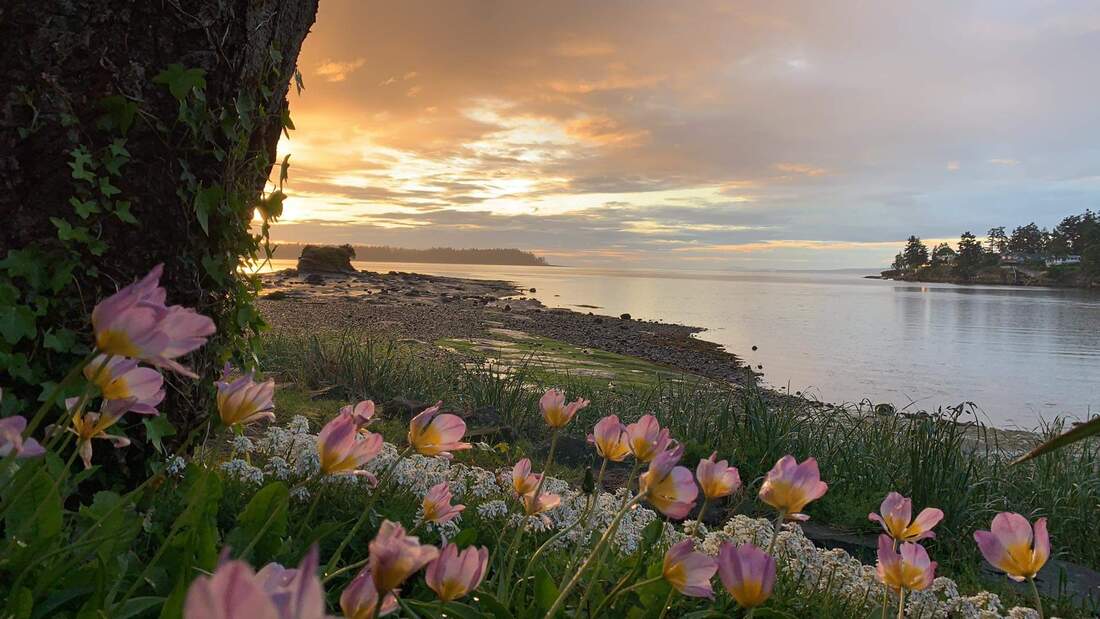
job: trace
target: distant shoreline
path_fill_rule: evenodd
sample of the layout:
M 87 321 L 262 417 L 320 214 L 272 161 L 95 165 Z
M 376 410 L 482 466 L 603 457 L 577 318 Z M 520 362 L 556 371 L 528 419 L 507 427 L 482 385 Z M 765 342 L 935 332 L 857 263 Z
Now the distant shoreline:
M 297 260 L 305 247 L 337 247 L 350 248 L 353 262 L 379 262 L 433 264 L 459 264 L 513 266 L 555 266 L 548 263 L 545 259 L 530 252 L 514 248 L 460 248 L 438 247 L 426 249 L 412 249 L 387 246 L 283 243 L 277 245 L 271 256 L 274 259 Z

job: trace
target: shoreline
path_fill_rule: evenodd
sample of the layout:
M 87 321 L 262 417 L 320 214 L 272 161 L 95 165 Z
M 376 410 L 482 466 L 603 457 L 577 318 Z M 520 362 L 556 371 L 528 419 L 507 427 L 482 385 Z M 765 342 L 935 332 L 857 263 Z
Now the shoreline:
M 260 275 L 262 288 L 258 303 L 261 312 L 275 328 L 288 330 L 353 329 L 389 334 L 430 344 L 445 338 L 491 338 L 495 329 L 520 332 L 633 357 L 680 371 L 740 386 L 757 386 L 759 376 L 734 355 L 718 344 L 694 337 L 706 329 L 687 325 L 634 319 L 625 314 L 619 317 L 561 308 L 548 308 L 513 282 L 396 272 L 299 273 L 295 268 Z M 305 313 L 309 313 L 308 324 L 301 324 Z M 303 313 L 302 306 L 311 308 Z
M 548 308 L 513 282 L 393 271 L 385 273 L 364 270 L 338 273 L 300 273 L 294 268 L 261 274 L 262 289 L 257 307 L 275 329 L 288 332 L 349 330 L 371 335 L 385 335 L 425 344 L 442 354 L 455 351 L 437 342 L 451 339 L 492 340 L 502 332 L 555 339 L 583 349 L 596 349 L 640 359 L 665 368 L 743 388 L 752 387 L 775 403 L 791 399 L 821 411 L 852 411 L 854 406 L 871 415 L 926 416 L 929 412 L 870 402 L 838 403 L 814 399 L 765 384 L 763 376 L 721 345 L 696 337 L 704 328 L 674 323 L 639 320 L 559 308 Z M 990 420 L 975 420 L 1014 449 L 1024 449 L 1039 435 L 1035 429 L 993 426 Z

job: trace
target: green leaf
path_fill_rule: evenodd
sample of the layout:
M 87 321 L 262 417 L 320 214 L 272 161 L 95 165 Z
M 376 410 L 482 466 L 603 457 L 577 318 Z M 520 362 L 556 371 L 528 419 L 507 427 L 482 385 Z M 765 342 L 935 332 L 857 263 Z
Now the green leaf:
M 272 482 L 256 493 L 238 517 L 236 526 L 226 538 L 227 545 L 239 552 L 244 552 L 251 546 L 250 555 L 256 558 L 252 563 L 263 564 L 276 555 L 282 546 L 282 537 L 286 535 L 288 526 L 287 509 L 289 501 L 289 490 L 284 482 Z
M 173 63 L 154 78 L 154 83 L 167 85 L 171 94 L 178 100 L 183 100 L 193 89 L 200 90 L 205 89 L 205 71 L 197 68 L 185 69 L 181 64 Z
M 118 608 L 113 611 L 111 615 L 113 619 L 127 619 L 141 614 L 165 602 L 167 598 L 154 596 L 132 598 L 128 600 Z
M 75 197 L 71 197 L 69 200 L 70 205 L 72 205 L 78 216 L 82 219 L 87 219 L 91 214 L 99 212 L 99 205 L 93 200 L 80 200 Z
M 23 339 L 34 339 L 37 333 L 35 313 L 26 305 L 0 306 L 0 334 L 6 343 L 14 345 Z
M 1100 433 L 1100 415 L 1086 422 L 1078 425 L 1066 432 L 1047 441 L 1015 460 L 1012 464 L 1019 464 L 1054 450 L 1059 449 L 1094 435 Z
M 96 529 L 91 535 L 92 539 L 101 539 L 94 551 L 105 564 L 112 561 L 115 557 L 125 552 L 140 532 L 141 520 L 130 506 L 120 506 L 122 499 L 120 495 L 114 492 L 102 491 L 95 494 L 90 505 L 82 506 L 79 511 L 80 518 L 89 526 L 99 523 Z
M 97 124 L 101 129 L 108 130 L 117 129 L 123 136 L 127 133 L 132 124 L 138 108 L 137 104 L 119 95 L 112 95 L 99 100 L 99 105 L 104 113 L 98 120 Z
M 509 609 L 490 593 L 478 590 L 471 594 L 471 598 L 477 601 L 480 606 L 485 608 L 494 619 L 514 619 L 514 616 Z
M 32 546 L 39 542 L 48 540 L 58 535 L 62 527 L 62 509 L 61 500 L 51 475 L 45 473 L 46 467 L 29 467 L 19 472 L 31 478 L 26 489 L 17 501 L 11 504 L 4 516 L 8 537 L 17 537 Z M 9 485 L 8 492 L 13 489 Z
M 548 612 L 553 606 L 559 595 L 559 591 L 554 580 L 544 565 L 540 565 L 536 570 L 534 589 L 535 600 L 541 614 Z
M 224 196 L 224 192 L 221 186 L 213 186 L 206 188 L 201 188 L 196 194 L 194 206 L 200 226 L 205 234 L 209 235 L 209 217 L 211 213 L 216 211 Z
M 94 182 L 95 175 L 90 171 L 96 167 L 90 153 L 83 147 L 79 147 L 69 152 L 73 160 L 68 165 L 72 171 L 71 175 L 74 179 Z
M 163 437 L 174 436 L 177 431 L 164 414 L 153 416 L 147 416 L 142 419 L 148 440 L 153 444 L 157 451 L 163 453 L 164 449 L 162 443 Z
M 130 211 L 131 203 L 130 201 L 118 201 L 114 203 L 114 213 L 119 219 L 125 223 L 132 224 L 136 224 L 139 222 Z
M 26 619 L 30 618 L 34 605 L 34 598 L 31 590 L 24 586 L 14 592 L 10 593 L 10 598 L 7 602 L 8 606 L 11 610 L 10 615 L 13 619 Z
M 478 533 L 476 528 L 468 528 L 462 530 L 450 540 L 453 543 L 461 549 L 465 548 L 475 543 L 477 539 Z
M 43 344 L 45 348 L 59 352 L 67 352 L 73 349 L 76 343 L 76 333 L 71 330 L 63 328 L 60 328 L 46 333 L 43 340 Z

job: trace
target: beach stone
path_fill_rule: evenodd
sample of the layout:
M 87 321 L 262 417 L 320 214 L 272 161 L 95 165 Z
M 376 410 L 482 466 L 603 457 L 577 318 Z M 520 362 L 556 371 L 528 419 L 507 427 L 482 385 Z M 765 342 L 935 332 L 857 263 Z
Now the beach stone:
M 307 245 L 302 249 L 297 268 L 299 272 L 322 273 L 352 273 L 356 272 L 350 261 L 355 257 L 355 252 L 351 245 L 333 246 L 323 246 Z
M 431 405 L 428 403 L 420 402 L 400 397 L 389 399 L 384 403 L 381 410 L 383 418 L 400 419 L 407 422 Z
M 624 313 L 620 315 L 620 319 L 625 320 L 631 320 L 631 314 L 627 313 Z

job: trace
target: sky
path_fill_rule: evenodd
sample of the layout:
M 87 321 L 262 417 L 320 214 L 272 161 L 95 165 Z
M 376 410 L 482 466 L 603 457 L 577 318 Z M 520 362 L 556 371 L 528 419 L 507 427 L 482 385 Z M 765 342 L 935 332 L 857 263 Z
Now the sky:
M 425 247 L 515 247 L 531 250 L 556 264 L 658 268 L 731 269 L 886 267 L 910 233 L 932 241 L 955 240 L 964 229 L 981 235 L 993 225 L 1056 224 L 1063 216 L 1100 206 L 1100 1 L 950 0 L 586 1 L 522 2 L 478 0 L 401 1 L 321 0 L 318 18 L 298 60 L 306 89 L 289 99 L 296 130 L 278 146 L 292 163 L 284 218 L 272 230 L 273 240 Z

